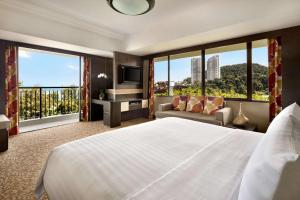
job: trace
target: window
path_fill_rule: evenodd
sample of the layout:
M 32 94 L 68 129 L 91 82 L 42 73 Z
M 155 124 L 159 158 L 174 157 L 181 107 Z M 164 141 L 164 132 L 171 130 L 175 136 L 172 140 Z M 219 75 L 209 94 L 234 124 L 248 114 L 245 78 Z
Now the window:
M 202 73 L 202 68 L 201 51 L 194 51 L 196 52 L 191 52 L 180 54 L 170 56 L 170 86 L 169 90 L 171 95 L 201 95 L 202 93 L 201 89 Z
M 268 101 L 269 96 L 268 91 L 268 48 L 267 39 L 263 39 L 250 42 L 247 42 L 201 50 L 171 55 L 154 59 L 155 65 L 155 72 L 154 76 L 155 84 L 155 92 L 156 96 L 191 95 L 222 96 L 231 99 L 245 100 Z
M 168 96 L 168 58 L 167 56 L 165 57 L 155 58 L 154 61 L 154 94 L 157 96 Z
M 80 92 L 79 87 L 80 57 L 72 55 L 26 48 L 20 47 L 18 52 L 19 60 L 19 103 L 19 119 L 22 121 L 32 119 L 38 119 L 57 115 L 72 114 L 79 114 L 79 99 Z
M 252 42 L 252 100 L 268 101 L 269 97 L 268 90 L 268 46 L 267 41 L 265 38 L 264 40 L 260 40 Z
M 205 66 L 206 95 L 213 96 L 222 96 L 226 98 L 247 98 L 247 47 L 246 43 L 241 43 L 243 44 L 238 44 L 220 47 L 206 50 L 205 61 L 206 65 Z

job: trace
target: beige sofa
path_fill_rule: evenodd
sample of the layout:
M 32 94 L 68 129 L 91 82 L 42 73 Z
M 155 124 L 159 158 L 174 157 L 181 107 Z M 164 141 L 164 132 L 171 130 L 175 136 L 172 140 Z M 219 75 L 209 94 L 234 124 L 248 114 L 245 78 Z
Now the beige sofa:
M 210 115 L 199 113 L 195 113 L 184 111 L 177 111 L 173 110 L 173 106 L 172 103 L 167 103 L 163 104 L 159 104 L 159 110 L 155 112 L 156 119 L 157 118 L 174 117 L 178 117 L 196 121 L 208 123 L 222 126 L 226 126 L 226 125 L 231 123 L 232 121 L 232 112 L 231 108 L 227 107 L 225 107 L 219 110 L 212 115 Z

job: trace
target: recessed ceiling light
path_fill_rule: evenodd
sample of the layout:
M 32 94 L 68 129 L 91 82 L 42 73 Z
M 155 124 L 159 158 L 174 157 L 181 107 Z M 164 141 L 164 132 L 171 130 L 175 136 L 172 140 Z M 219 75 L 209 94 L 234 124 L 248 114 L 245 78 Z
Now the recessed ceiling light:
M 146 13 L 150 11 L 154 6 L 155 2 L 155 0 L 107 0 L 107 2 L 110 6 L 112 8 L 116 11 L 123 14 L 128 15 L 132 15 L 132 16 L 145 14 Z

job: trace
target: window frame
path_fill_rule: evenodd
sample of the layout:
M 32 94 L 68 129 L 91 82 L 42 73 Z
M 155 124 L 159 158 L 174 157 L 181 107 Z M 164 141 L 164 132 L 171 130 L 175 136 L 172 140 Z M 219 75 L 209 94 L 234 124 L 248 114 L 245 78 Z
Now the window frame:
M 256 41 L 257 39 L 254 40 L 234 43 L 233 43 L 214 46 L 212 48 L 220 47 L 224 46 L 237 44 L 242 43 L 246 43 L 246 51 L 247 71 L 247 98 L 225 98 L 223 99 L 233 101 L 254 102 L 259 102 L 266 103 L 270 101 L 257 100 L 254 100 L 252 97 L 253 87 L 252 83 L 253 84 L 252 80 L 253 76 L 252 71 L 253 71 L 252 66 L 252 43 Z M 170 57 L 176 54 L 168 54 L 164 56 L 167 57 L 168 61 L 168 96 L 163 96 L 166 97 L 171 97 L 169 87 L 170 89 Z M 206 49 L 211 49 L 209 48 L 204 48 L 202 49 L 196 49 L 192 51 L 194 51 L 199 50 L 197 51 L 201 51 L 202 68 L 202 72 L 206 71 L 205 70 L 205 53 Z M 202 95 L 205 96 L 206 90 L 206 88 L 205 73 L 202 73 L 202 80 L 201 84 L 202 90 Z M 189 51 L 185 51 L 184 53 L 191 52 Z M 266 38 L 261 38 L 264 39 L 268 39 Z M 155 57 L 151 58 L 154 59 Z

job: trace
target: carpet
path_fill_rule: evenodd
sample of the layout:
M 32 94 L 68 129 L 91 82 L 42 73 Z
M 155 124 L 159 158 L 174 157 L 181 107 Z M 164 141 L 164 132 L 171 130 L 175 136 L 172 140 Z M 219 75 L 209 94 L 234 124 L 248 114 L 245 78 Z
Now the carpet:
M 30 200 L 35 199 L 34 195 L 34 191 L 36 183 L 43 165 L 50 151 L 55 147 L 65 143 L 99 133 L 102 133 L 106 131 L 112 130 L 111 128 L 104 126 L 102 122 L 96 121 L 98 122 L 80 122 L 56 127 L 30 132 L 21 134 L 9 138 L 9 148 L 6 152 L 0 153 L 0 200 Z M 141 118 L 123 122 L 121 127 L 123 127 L 141 123 L 148 121 L 147 119 Z M 46 194 L 42 199 L 44 200 L 48 199 Z

